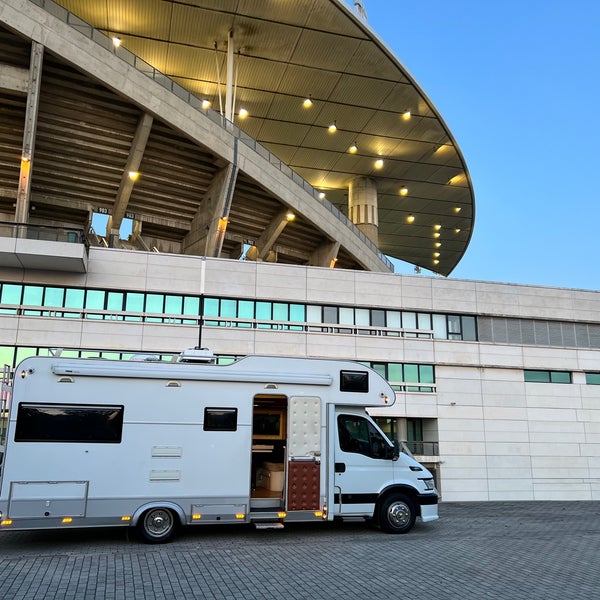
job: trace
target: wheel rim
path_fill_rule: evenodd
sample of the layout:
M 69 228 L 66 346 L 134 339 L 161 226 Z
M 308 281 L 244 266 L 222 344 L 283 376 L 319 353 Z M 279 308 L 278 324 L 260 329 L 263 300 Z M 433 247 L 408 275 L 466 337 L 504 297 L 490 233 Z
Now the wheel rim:
M 144 520 L 145 529 L 150 536 L 155 537 L 161 537 L 169 533 L 173 526 L 173 517 L 169 510 L 163 509 L 149 511 Z
M 396 528 L 402 528 L 409 524 L 411 517 L 411 512 L 409 506 L 403 502 L 393 502 L 388 509 L 388 518 L 391 525 Z

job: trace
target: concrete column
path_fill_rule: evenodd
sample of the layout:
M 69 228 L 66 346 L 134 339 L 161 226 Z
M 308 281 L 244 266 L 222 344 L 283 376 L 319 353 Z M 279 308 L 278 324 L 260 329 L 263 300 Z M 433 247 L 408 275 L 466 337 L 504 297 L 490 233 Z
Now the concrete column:
M 378 246 L 378 214 L 377 191 L 376 184 L 374 180 L 367 177 L 357 177 L 351 181 L 349 188 L 349 193 L 348 208 L 349 218 L 371 241 Z
M 22 155 L 15 214 L 15 221 L 25 223 L 29 222 L 30 191 L 31 187 L 31 171 L 35 142 L 41 81 L 44 46 L 34 41 L 32 42 L 26 110 Z

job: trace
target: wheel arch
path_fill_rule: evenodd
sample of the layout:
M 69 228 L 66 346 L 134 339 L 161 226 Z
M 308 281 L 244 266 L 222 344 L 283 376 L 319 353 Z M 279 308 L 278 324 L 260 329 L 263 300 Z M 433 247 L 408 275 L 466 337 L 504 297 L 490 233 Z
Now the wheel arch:
M 401 493 L 406 495 L 412 500 L 417 516 L 421 516 L 421 509 L 420 504 L 418 501 L 418 496 L 419 492 L 412 486 L 405 484 L 393 484 L 383 489 L 379 494 L 374 507 L 374 516 L 377 515 L 382 503 L 392 494 Z
M 132 516 L 131 522 L 131 526 L 136 527 L 140 518 L 147 510 L 155 508 L 163 508 L 171 510 L 175 515 L 176 513 L 180 525 L 186 525 L 186 516 L 184 510 L 176 503 L 169 501 L 153 501 L 144 504 L 137 509 Z

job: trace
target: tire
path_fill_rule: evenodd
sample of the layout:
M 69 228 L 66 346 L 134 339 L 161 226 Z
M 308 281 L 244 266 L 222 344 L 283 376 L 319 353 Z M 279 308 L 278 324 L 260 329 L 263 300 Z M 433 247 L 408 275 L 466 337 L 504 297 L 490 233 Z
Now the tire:
M 383 499 L 379 507 L 378 514 L 379 527 L 383 531 L 389 533 L 397 533 L 401 534 L 409 532 L 413 528 L 416 518 L 416 510 L 414 502 L 407 496 L 403 494 L 393 494 Z
M 177 517 L 174 512 L 166 508 L 159 507 L 147 510 L 139 520 L 137 525 L 139 533 L 146 543 L 164 543 L 173 538 L 177 528 Z

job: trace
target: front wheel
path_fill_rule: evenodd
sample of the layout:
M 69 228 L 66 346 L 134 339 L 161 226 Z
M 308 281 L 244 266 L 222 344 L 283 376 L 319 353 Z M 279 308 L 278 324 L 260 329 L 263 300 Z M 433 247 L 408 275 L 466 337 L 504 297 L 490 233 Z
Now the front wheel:
M 416 518 L 416 511 L 414 503 L 409 497 L 403 494 L 392 494 L 383 500 L 380 505 L 378 513 L 378 520 L 381 530 L 390 533 L 406 533 L 411 530 L 414 525 Z
M 163 543 L 169 541 L 174 535 L 176 528 L 176 515 L 169 509 L 160 507 L 150 509 L 144 513 L 138 523 L 138 530 L 142 538 L 149 543 Z

